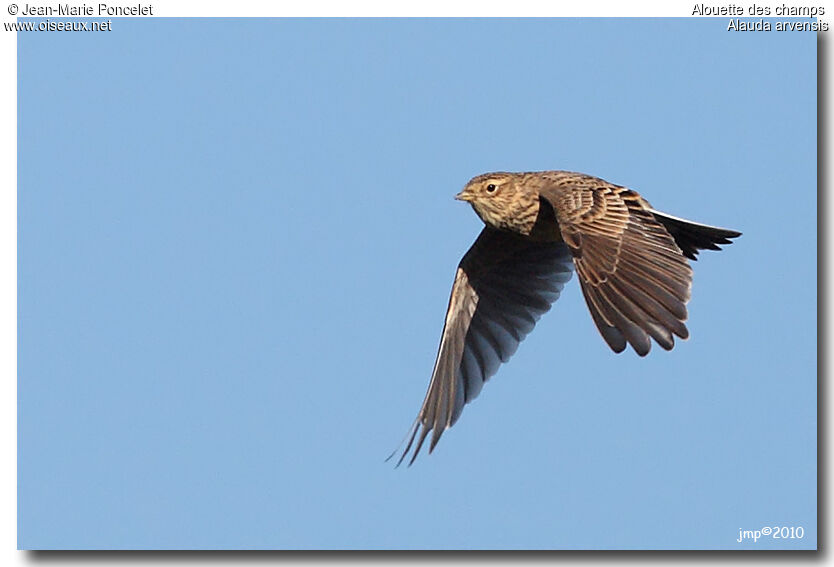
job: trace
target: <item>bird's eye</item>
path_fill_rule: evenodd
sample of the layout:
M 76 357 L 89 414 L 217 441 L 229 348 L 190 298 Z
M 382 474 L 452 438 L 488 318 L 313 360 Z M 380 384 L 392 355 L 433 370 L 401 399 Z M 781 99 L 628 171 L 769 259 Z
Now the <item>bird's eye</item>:
M 486 188 L 487 192 L 492 193 L 496 190 L 496 185 L 494 184 L 488 184 Z

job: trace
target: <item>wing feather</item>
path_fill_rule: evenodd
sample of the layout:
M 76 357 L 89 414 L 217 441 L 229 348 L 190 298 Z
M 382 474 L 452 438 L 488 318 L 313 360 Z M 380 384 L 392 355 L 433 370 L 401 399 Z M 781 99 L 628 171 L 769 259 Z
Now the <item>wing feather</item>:
M 686 305 L 691 293 L 692 270 L 673 237 L 637 193 L 590 176 L 574 175 L 541 192 L 542 196 L 553 206 L 563 238 L 570 248 L 583 292 L 593 320 L 607 344 L 616 352 L 621 352 L 628 342 L 641 357 L 651 350 L 651 338 L 666 350 L 674 348 L 674 335 L 684 339 L 689 335 L 685 322 L 687 316 Z

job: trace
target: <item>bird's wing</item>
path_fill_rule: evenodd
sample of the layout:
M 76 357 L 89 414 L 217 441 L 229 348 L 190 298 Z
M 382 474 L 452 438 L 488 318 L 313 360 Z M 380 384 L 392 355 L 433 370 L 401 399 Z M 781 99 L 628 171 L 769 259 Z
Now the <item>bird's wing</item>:
M 527 334 L 531 331 L 542 314 L 549 310 L 571 275 L 570 253 L 563 243 L 531 242 L 511 233 L 486 227 L 462 260 L 456 272 L 438 353 L 428 390 L 398 463 L 402 462 L 418 438 L 409 464 L 413 462 L 429 432 L 433 431 L 429 452 L 433 449 L 444 431 L 455 423 L 465 405 L 479 394 L 484 382 L 496 372 L 500 364 L 507 361 Z
M 687 317 L 686 303 L 690 297 L 692 270 L 670 233 L 655 217 L 644 201 L 636 192 L 593 178 L 585 178 L 543 189 L 541 196 L 553 206 L 563 239 L 571 251 L 582 290 L 593 319 L 606 342 L 616 352 L 622 352 L 628 342 L 640 356 L 645 356 L 651 348 L 650 336 L 667 351 L 674 346 L 674 335 L 684 339 L 689 335 L 684 322 Z

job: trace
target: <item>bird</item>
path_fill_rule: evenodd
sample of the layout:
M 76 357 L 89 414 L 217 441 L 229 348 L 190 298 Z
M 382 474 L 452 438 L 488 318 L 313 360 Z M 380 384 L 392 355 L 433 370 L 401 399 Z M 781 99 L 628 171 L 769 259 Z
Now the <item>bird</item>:
M 616 353 L 622 353 L 629 344 L 639 357 L 648 355 L 653 341 L 666 350 L 673 349 L 676 337 L 688 339 L 686 304 L 690 298 L 693 271 L 688 260 L 696 260 L 700 250 L 718 250 L 742 234 L 737 231 L 693 222 L 658 211 L 636 191 L 587 174 L 557 170 L 551 171 L 486 173 L 472 178 L 455 198 L 470 204 L 485 226 L 461 260 L 456 271 L 438 351 L 425 399 L 413 424 L 403 441 L 408 441 L 397 463 L 399 467 L 414 446 L 408 465 L 413 464 L 430 432 L 429 454 L 433 451 L 444 431 L 456 423 L 465 405 L 477 397 L 484 383 L 506 363 L 543 314 L 550 309 L 575 270 L 591 318 L 606 344 Z

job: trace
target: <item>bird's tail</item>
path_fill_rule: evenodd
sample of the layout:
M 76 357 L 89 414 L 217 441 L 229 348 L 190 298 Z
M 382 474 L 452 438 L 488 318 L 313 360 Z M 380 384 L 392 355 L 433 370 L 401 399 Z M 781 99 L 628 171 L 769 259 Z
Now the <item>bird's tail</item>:
M 717 244 L 731 244 L 731 238 L 736 238 L 742 234 L 736 231 L 697 223 L 676 217 L 650 209 L 656 220 L 663 224 L 685 256 L 693 260 L 697 259 L 698 252 L 703 249 L 716 250 L 722 250 Z

